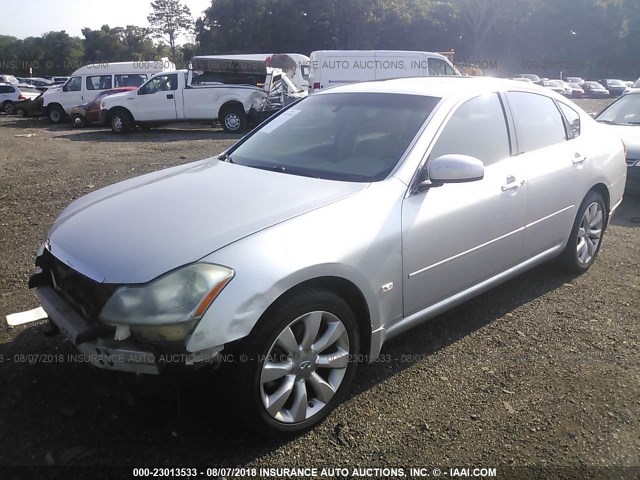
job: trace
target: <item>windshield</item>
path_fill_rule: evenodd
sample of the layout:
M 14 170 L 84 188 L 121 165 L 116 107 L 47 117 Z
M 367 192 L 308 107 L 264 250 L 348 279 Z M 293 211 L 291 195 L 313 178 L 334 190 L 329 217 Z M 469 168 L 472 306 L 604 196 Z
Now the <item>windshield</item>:
M 626 85 L 620 80 L 607 80 L 607 83 L 612 86 L 622 86 L 626 87 Z
M 439 98 L 414 95 L 379 93 L 336 93 L 312 96 L 301 101 L 263 125 L 257 132 L 229 153 L 231 162 L 243 165 L 298 175 L 342 181 L 369 182 L 383 180 L 392 171 L 437 103 Z
M 597 116 L 596 120 L 600 122 L 621 125 L 640 125 L 640 94 L 628 94 L 623 96 L 618 100 L 612 104 Z
M 593 88 L 598 88 L 603 89 L 604 87 L 600 84 L 597 82 L 590 81 L 585 83 L 588 83 L 586 84 Z
M 20 83 L 16 77 L 12 75 L 4 75 L 5 81 L 11 84 L 16 84 Z

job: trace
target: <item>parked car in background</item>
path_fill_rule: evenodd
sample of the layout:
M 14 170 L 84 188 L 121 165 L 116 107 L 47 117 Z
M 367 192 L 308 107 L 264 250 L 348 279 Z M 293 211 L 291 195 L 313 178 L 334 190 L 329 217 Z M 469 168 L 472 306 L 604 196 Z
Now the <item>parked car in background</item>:
M 200 61 L 192 58 L 192 69 L 157 74 L 140 87 L 137 91 L 111 95 L 101 100 L 100 122 L 109 125 L 114 133 L 124 133 L 137 126 L 148 127 L 184 121 L 203 120 L 218 121 L 227 133 L 240 133 L 262 120 L 262 112 L 275 113 L 270 107 L 272 99 L 280 101 L 277 111 L 285 105 L 285 90 L 290 91 L 292 96 L 307 95 L 294 86 L 279 69 L 269 68 L 263 60 L 230 60 L 213 64 L 205 57 Z M 282 88 L 288 80 L 291 89 Z M 215 68 L 218 70 L 203 70 L 206 68 Z
M 582 86 L 586 96 L 590 98 L 602 98 L 607 97 L 610 95 L 609 91 L 605 88 L 599 83 L 594 81 L 586 81 Z
M 623 94 L 628 87 L 624 82 L 618 79 L 604 79 L 599 81 L 600 84 L 609 91 L 610 96 L 619 96 Z
M 564 79 L 566 82 L 571 84 L 572 83 L 581 86 L 585 83 L 585 80 L 583 78 L 579 77 L 575 77 L 569 76 L 571 77 L 565 77 Z
M 15 76 L 6 74 L 2 74 L 1 76 L 0 74 L 0 83 L 7 83 L 15 85 L 18 85 L 20 82 Z
M 76 128 L 81 128 L 89 124 L 99 122 L 100 106 L 102 99 L 109 95 L 137 90 L 137 87 L 121 87 L 100 92 L 93 101 L 85 103 L 79 106 L 72 108 L 70 114 L 72 126 Z
M 559 80 L 543 80 L 543 86 L 561 95 L 567 96 L 571 96 L 572 90 L 561 81 Z
M 534 83 L 538 85 L 543 85 L 543 79 L 541 79 L 538 75 L 534 74 L 526 73 L 525 73 L 518 75 L 522 78 L 525 78 L 530 80 Z
M 55 85 L 53 81 L 38 77 L 17 77 L 20 82 L 24 84 L 30 85 L 38 90 L 43 93 L 47 91 L 47 90 Z
M 310 57 L 309 92 L 312 93 L 324 89 L 346 84 L 374 80 L 407 77 L 446 76 L 460 75 L 448 58 L 438 53 L 419 51 L 374 50 L 319 50 L 311 53 Z
M 571 83 L 567 83 L 567 84 L 571 90 L 571 96 L 575 98 L 582 98 L 585 94 L 583 87 L 584 83 L 583 84 Z
M 626 147 L 627 179 L 627 191 L 635 193 L 640 193 L 640 91 L 636 91 L 622 96 L 606 108 L 598 115 L 594 118 L 599 122 L 608 125 L 621 137 Z
M 625 93 L 628 93 L 634 91 L 640 90 L 640 78 L 633 82 L 632 85 L 627 87 L 627 89 L 625 89 Z
M 44 106 L 51 122 L 56 123 L 64 121 L 70 113 L 72 108 L 89 101 L 93 100 L 100 91 L 126 86 L 139 86 L 150 78 L 153 74 L 175 69 L 175 65 L 164 58 L 157 61 L 144 61 L 105 63 L 84 66 L 74 72 L 69 80 L 62 86 L 49 89 L 44 96 Z
M 28 99 L 34 99 L 42 93 L 32 87 L 26 87 L 14 84 L 6 83 L 0 83 L 0 106 L 1 110 L 10 115 L 14 114 L 16 112 L 15 107 L 16 102 Z
M 531 79 L 522 77 L 516 77 L 512 79 L 512 80 L 526 83 L 533 84 L 533 81 Z
M 14 111 L 17 116 L 27 117 L 32 116 L 37 116 L 44 115 L 43 102 L 43 93 L 40 93 L 37 97 L 33 98 L 26 98 L 18 101 L 14 103 Z
M 143 373 L 160 373 L 164 351 L 193 365 L 233 358 L 221 366 L 229 408 L 249 427 L 268 433 L 293 434 L 315 426 L 345 398 L 360 362 L 375 362 L 387 340 L 543 262 L 556 259 L 572 273 L 586 273 L 598 255 L 610 217 L 622 201 L 626 169 L 622 142 L 616 132 L 599 124 L 569 100 L 548 90 L 518 82 L 478 77 L 425 77 L 366 82 L 323 90 L 274 115 L 218 157 L 158 171 L 98 190 L 72 202 L 57 218 L 36 255 L 37 272 L 29 280 L 52 323 L 98 368 Z

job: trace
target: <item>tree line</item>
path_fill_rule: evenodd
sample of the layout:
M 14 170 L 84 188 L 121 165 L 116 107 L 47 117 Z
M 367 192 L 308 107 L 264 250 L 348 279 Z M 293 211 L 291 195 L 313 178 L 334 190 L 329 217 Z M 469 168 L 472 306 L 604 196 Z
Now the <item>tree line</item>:
M 455 50 L 455 61 L 481 66 L 486 74 L 497 76 L 528 72 L 556 78 L 561 73 L 595 78 L 611 76 L 633 79 L 640 75 L 640 2 L 636 0 L 467 0 L 212 0 L 211 5 L 194 20 L 179 0 L 155 0 L 151 14 L 162 8 L 171 8 L 178 16 L 163 26 L 164 15 L 149 16 L 150 27 L 131 26 L 82 30 L 83 38 L 69 36 L 66 32 L 48 32 L 39 37 L 17 38 L 0 35 L 0 59 L 2 72 L 25 74 L 24 67 L 36 62 L 41 69 L 49 67 L 52 75 L 68 74 L 83 62 L 145 60 L 169 56 L 179 65 L 183 65 L 195 54 L 257 53 L 274 52 L 308 54 L 319 49 L 387 49 L 441 51 Z M 176 46 L 177 35 L 187 31 L 195 42 Z

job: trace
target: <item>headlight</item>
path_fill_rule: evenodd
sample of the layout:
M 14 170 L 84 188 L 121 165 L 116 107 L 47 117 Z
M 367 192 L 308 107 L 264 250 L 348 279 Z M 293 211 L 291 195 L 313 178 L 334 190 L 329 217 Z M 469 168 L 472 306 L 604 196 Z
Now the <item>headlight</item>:
M 165 275 L 148 284 L 142 285 L 123 286 L 116 291 L 106 303 L 99 316 L 101 321 L 111 324 L 125 324 L 135 326 L 168 326 L 185 322 L 194 323 L 203 316 L 209 306 L 235 274 L 233 270 L 219 265 L 197 263 L 182 268 Z

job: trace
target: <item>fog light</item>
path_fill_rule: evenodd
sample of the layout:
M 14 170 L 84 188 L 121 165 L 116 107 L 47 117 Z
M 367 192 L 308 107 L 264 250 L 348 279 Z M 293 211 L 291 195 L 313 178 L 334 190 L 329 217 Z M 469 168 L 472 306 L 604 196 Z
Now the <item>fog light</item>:
M 197 323 L 197 320 L 187 322 L 183 322 L 178 324 L 157 326 L 131 326 L 131 333 L 137 338 L 154 342 L 178 342 L 183 341 Z

